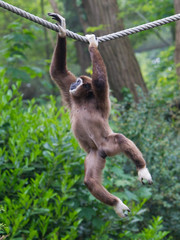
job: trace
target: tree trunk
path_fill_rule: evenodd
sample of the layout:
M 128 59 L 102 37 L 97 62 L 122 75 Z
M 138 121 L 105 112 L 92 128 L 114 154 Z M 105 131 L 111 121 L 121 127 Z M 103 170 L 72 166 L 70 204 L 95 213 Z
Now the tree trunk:
M 180 21 L 176 21 L 176 29 L 175 33 L 176 31 L 175 38 L 175 57 L 176 71 L 178 78 L 178 82 L 180 87 Z M 180 13 L 180 1 L 178 0 L 174 0 L 174 3 L 175 13 Z
M 55 13 L 61 14 L 59 13 L 61 12 L 59 12 L 57 3 L 53 0 L 49 0 L 49 1 L 54 12 Z
M 87 48 L 87 44 L 77 41 L 76 40 L 75 44 L 77 56 L 79 65 L 80 65 L 80 71 L 81 71 L 80 75 L 84 75 L 88 74 L 86 72 L 87 69 L 91 64 L 88 51 Z
M 138 85 L 142 88 L 144 92 L 147 92 L 147 89 L 142 77 L 140 69 L 129 40 L 127 37 L 124 37 L 114 41 L 110 41 L 100 44 L 99 48 L 107 68 L 110 87 L 115 97 L 120 100 L 123 98 L 122 90 L 124 87 L 129 88 L 134 97 L 137 102 L 138 96 L 136 89 L 136 85 Z M 101 30 L 96 31 L 96 36 L 100 36 L 119 31 L 124 29 L 122 19 L 119 18 L 119 12 L 117 2 L 116 0 L 82 0 L 83 7 L 86 13 L 89 26 L 98 26 L 103 24 L 104 28 Z

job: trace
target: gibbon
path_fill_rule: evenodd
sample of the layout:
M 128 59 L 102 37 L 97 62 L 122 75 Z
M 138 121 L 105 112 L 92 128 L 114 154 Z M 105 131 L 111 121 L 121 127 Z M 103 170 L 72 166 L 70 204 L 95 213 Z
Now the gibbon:
M 98 42 L 95 37 L 95 35 L 86 35 L 89 42 L 89 51 L 93 67 L 93 71 L 92 78 L 83 75 L 83 76 L 76 77 L 67 69 L 66 60 L 66 26 L 65 19 L 59 15 L 51 12 L 49 15 L 56 20 L 59 28 L 57 43 L 54 51 L 50 68 L 50 74 L 52 79 L 60 89 L 63 99 L 70 111 L 72 130 L 80 146 L 87 154 L 85 161 L 85 174 L 84 183 L 95 198 L 108 205 L 113 207 L 116 213 L 121 217 L 125 217 L 130 210 L 119 198 L 111 194 L 102 186 L 101 175 L 102 171 L 105 166 L 107 156 L 113 156 L 117 154 L 123 153 L 135 163 L 140 181 L 147 180 L 149 184 L 152 184 L 152 178 L 146 166 L 146 163 L 142 155 L 142 154 L 132 141 L 125 137 L 123 134 L 115 133 L 110 128 L 108 121 L 110 110 L 109 87 L 107 76 L 106 68 L 98 49 Z

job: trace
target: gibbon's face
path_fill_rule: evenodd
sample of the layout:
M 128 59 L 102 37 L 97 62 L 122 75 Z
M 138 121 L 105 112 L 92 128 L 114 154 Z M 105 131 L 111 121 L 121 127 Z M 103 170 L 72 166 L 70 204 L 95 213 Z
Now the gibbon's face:
M 91 78 L 84 76 L 82 76 L 77 78 L 76 82 L 75 82 L 70 85 L 70 91 L 69 89 L 70 94 L 71 94 L 76 97 L 82 97 L 87 96 L 89 92 L 92 92 Z

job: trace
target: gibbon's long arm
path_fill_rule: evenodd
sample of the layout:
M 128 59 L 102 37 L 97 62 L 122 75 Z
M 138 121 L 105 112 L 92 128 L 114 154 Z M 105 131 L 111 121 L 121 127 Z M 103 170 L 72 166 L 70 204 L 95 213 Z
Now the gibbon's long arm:
M 61 37 L 58 35 L 56 47 L 55 47 L 54 51 L 50 68 L 50 74 L 53 80 L 58 86 L 60 89 L 64 100 L 68 106 L 69 107 L 71 106 L 69 90 L 71 84 L 76 81 L 76 77 L 69 71 L 68 71 L 66 63 L 66 37 Z
M 92 82 L 95 92 L 97 92 L 98 96 L 99 96 L 102 98 L 108 97 L 107 96 L 108 90 L 108 86 L 107 73 L 105 65 L 103 60 L 101 56 L 99 51 L 96 46 L 90 44 L 89 49 L 90 54 L 93 67 Z
M 62 73 L 66 74 L 68 71 L 67 72 L 66 57 L 66 37 L 63 37 L 63 38 L 58 35 L 57 40 L 56 46 L 54 52 L 52 61 L 51 66 L 52 71 L 56 71 L 62 74 Z
M 109 114 L 110 107 L 109 100 L 109 86 L 107 77 L 107 73 L 105 65 L 103 60 L 97 47 L 90 43 L 89 48 L 89 50 L 93 67 L 92 82 L 93 91 L 96 97 L 97 102 L 97 106 L 100 111 L 101 108 L 101 112 L 104 114 L 102 115 L 107 117 Z

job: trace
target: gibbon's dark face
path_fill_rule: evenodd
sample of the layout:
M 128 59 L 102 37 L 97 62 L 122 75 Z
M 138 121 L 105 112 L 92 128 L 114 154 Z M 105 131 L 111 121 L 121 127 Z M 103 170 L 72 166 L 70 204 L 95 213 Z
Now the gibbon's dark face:
M 89 92 L 92 92 L 91 80 L 92 82 L 91 78 L 84 76 L 82 76 L 77 78 L 76 82 L 75 82 L 70 85 L 70 91 L 69 89 L 70 94 L 71 94 L 76 97 L 82 97 L 87 96 Z

